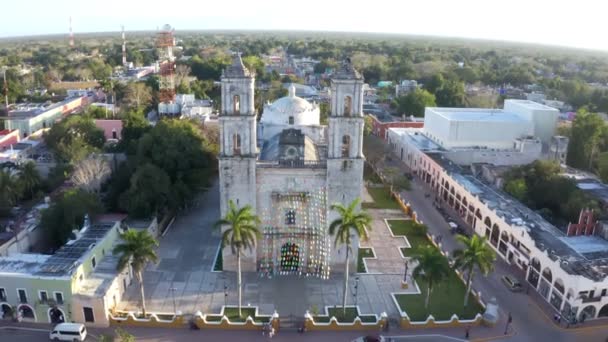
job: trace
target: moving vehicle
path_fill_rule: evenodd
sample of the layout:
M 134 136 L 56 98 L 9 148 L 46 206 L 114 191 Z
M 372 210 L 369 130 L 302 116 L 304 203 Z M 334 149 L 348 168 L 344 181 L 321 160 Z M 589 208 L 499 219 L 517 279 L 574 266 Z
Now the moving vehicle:
M 507 288 L 513 292 L 519 292 L 523 290 L 523 287 L 521 283 L 511 276 L 507 275 L 505 275 L 501 277 L 502 282 L 507 286 Z
M 83 341 L 86 339 L 87 333 L 86 327 L 82 324 L 76 323 L 61 323 L 56 325 L 49 335 L 49 338 L 54 341 Z

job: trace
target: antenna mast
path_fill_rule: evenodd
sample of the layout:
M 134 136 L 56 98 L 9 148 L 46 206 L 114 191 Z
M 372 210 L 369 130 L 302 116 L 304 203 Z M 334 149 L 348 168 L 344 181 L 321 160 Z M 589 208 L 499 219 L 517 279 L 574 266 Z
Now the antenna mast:
M 122 63 L 124 68 L 127 68 L 127 62 L 126 47 L 126 43 L 124 26 L 123 24 L 122 29 Z
M 70 48 L 74 48 L 74 36 L 72 26 L 72 18 L 70 15 L 69 20 L 69 44 Z

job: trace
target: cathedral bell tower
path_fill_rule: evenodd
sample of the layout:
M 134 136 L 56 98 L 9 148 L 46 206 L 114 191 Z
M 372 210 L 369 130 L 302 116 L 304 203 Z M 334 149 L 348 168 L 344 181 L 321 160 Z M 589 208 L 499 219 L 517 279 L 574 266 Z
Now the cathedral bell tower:
M 362 108 L 363 96 L 363 78 L 347 59 L 337 71 L 331 81 L 331 113 L 329 117 L 328 140 L 328 170 L 329 200 L 330 204 L 338 202 L 346 205 L 361 196 L 364 158 L 362 149 L 363 143 L 364 120 Z
M 254 74 L 244 66 L 239 54 L 234 54 L 231 65 L 224 70 L 221 79 L 221 112 L 219 116 L 220 140 L 219 168 L 220 184 L 220 207 L 222 218 L 226 213 L 231 199 L 239 208 L 250 204 L 256 211 L 256 160 L 258 152 L 257 148 L 256 125 L 256 115 L 254 107 Z
M 327 175 L 328 205 L 339 203 L 346 205 L 361 197 L 363 182 L 364 157 L 362 148 L 363 144 L 364 121 L 363 112 L 363 77 L 352 65 L 348 58 L 342 64 L 331 79 L 331 112 L 329 117 L 328 138 Z M 345 251 L 333 251 L 332 261 L 344 260 Z M 333 221 L 338 215 L 334 212 L 329 212 L 328 222 Z M 358 245 L 355 240 L 354 245 Z

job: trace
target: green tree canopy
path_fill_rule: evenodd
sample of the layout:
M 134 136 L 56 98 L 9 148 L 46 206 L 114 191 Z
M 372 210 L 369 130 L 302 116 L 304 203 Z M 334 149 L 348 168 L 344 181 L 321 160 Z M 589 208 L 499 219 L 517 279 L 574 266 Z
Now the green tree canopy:
M 93 152 L 102 148 L 106 139 L 102 130 L 96 127 L 92 118 L 78 115 L 72 115 L 54 125 L 44 136 L 45 141 L 49 147 L 60 161 L 71 163 L 78 161 Z
M 138 218 L 146 218 L 151 216 L 156 213 L 167 205 L 171 198 L 171 182 L 167 174 L 159 168 L 150 164 L 145 164 L 137 169 L 130 179 L 130 188 L 121 196 L 120 203 L 121 208 L 129 213 L 129 215 Z
M 421 89 L 417 89 L 403 96 L 401 96 L 395 99 L 395 106 L 400 114 L 413 115 L 421 118 L 424 114 L 425 107 L 432 107 L 436 105 L 435 96 L 429 92 L 425 90 Z
M 84 222 L 84 218 L 86 214 L 93 216 L 102 211 L 103 208 L 98 197 L 94 194 L 78 189 L 72 189 L 65 192 L 57 201 L 53 202 L 49 208 L 43 211 L 41 220 L 41 224 L 45 234 L 46 240 L 52 249 L 56 249 L 65 244 L 71 236 L 72 230 L 80 229 Z

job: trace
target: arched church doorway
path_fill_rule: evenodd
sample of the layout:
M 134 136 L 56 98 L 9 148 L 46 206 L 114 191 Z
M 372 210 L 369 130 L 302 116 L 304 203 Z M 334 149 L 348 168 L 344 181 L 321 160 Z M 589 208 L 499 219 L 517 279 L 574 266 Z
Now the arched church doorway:
M 50 322 L 54 324 L 62 323 L 65 322 L 65 318 L 64 314 L 61 309 L 57 308 L 58 307 L 54 307 L 49 309 L 48 313 Z
M 10 304 L 2 303 L 0 306 L 0 318 L 3 319 L 12 319 L 13 317 L 13 309 Z
M 283 244 L 281 248 L 281 256 L 280 263 L 281 271 L 286 272 L 295 272 L 299 271 L 300 265 L 300 255 L 299 246 L 294 243 L 288 242 Z

